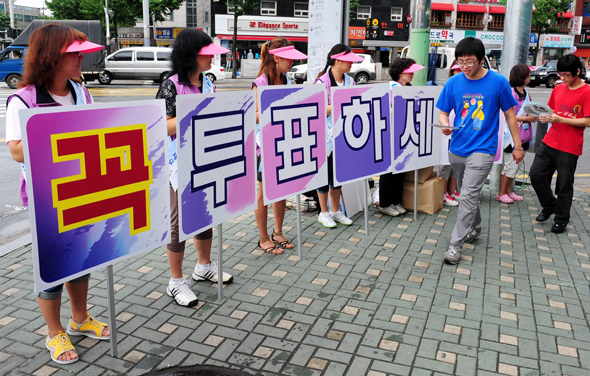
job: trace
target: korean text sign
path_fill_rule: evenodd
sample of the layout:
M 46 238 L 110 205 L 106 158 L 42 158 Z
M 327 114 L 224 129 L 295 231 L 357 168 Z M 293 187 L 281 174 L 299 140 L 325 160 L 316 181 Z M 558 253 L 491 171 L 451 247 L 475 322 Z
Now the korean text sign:
M 326 99 L 325 86 L 321 85 L 306 85 L 297 87 L 258 87 L 258 99 L 261 137 L 261 152 L 264 195 L 264 201 L 265 205 L 284 199 L 291 196 L 327 185 L 326 126 Z
M 148 101 L 75 106 L 66 110 L 62 107 L 22 110 L 20 114 L 30 208 L 35 278 L 35 291 L 41 291 L 128 258 L 164 245 L 170 241 L 169 198 L 165 111 L 163 101 Z
M 394 174 L 438 165 L 439 161 L 442 132 L 438 128 L 434 128 L 429 124 L 438 124 L 438 117 L 440 112 L 435 106 L 442 89 L 441 87 L 429 86 L 425 87 L 396 87 L 392 88 L 393 118 L 392 124 L 393 132 L 392 152 L 394 161 L 391 170 Z
M 180 240 L 184 240 L 207 229 L 256 209 L 255 111 L 254 91 L 240 91 L 211 94 L 183 95 L 177 97 L 177 141 L 178 159 Z
M 390 84 L 367 85 L 333 88 L 331 94 L 334 146 L 334 174 L 337 186 L 384 173 L 390 169 L 392 160 L 391 149 L 392 132 L 390 122 Z

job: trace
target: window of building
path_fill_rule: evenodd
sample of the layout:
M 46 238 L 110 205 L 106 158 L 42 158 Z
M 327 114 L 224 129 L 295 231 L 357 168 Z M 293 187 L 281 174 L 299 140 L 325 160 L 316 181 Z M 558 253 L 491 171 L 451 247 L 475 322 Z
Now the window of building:
M 456 26 L 465 28 L 469 27 L 476 28 L 483 28 L 483 21 L 484 13 L 462 12 L 457 12 Z
M 452 20 L 451 16 L 452 12 L 448 11 L 440 11 L 434 10 L 432 11 L 431 12 L 431 23 L 430 21 L 431 26 L 444 26 L 448 27 L 452 26 Z
M 559 28 L 559 32 L 569 33 L 570 31 L 570 19 L 568 18 L 558 18 L 557 21 L 557 27 Z
M 209 22 L 209 13 L 210 12 L 206 11 L 204 13 L 204 22 Z
M 187 18 L 187 27 L 197 27 L 197 1 L 195 0 L 187 0 L 186 2 Z
M 392 7 L 391 10 L 391 21 L 402 21 L 403 12 L 403 8 L 396 7 Z
M 227 13 L 230 14 L 234 14 L 233 0 L 227 0 L 226 5 L 227 3 Z
M 170 52 L 157 52 L 157 60 L 160 61 L 169 61 L 170 59 Z
M 357 8 L 357 19 L 367 19 L 371 18 L 371 6 L 363 6 L 359 5 Z
M 308 12 L 309 7 L 309 3 L 296 3 L 298 2 L 294 3 L 294 16 L 297 17 L 308 17 L 309 11 Z
M 498 29 L 502 30 L 504 27 L 505 14 L 492 14 L 492 21 L 488 23 L 488 29 Z
M 261 15 L 276 15 L 277 13 L 277 2 L 273 1 L 261 1 L 260 3 Z
M 174 21 L 174 13 L 172 10 L 169 15 L 169 19 L 170 21 Z
M 136 54 L 136 60 L 139 61 L 152 61 L 154 60 L 154 56 L 153 52 L 144 52 L 138 51 Z

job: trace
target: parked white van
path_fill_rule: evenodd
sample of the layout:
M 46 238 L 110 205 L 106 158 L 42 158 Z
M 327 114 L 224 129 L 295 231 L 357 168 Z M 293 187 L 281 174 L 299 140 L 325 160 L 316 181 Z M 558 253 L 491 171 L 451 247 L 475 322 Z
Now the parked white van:
M 157 47 L 130 47 L 121 49 L 107 56 L 105 63 L 105 69 L 100 75 L 98 80 L 102 84 L 110 84 L 113 79 L 140 80 L 153 80 L 158 83 L 163 81 L 170 75 L 170 60 L 171 48 Z M 204 72 L 211 82 L 222 80 L 225 78 L 224 68 L 212 65 L 212 70 Z
M 455 59 L 455 47 L 442 46 L 437 48 L 433 47 L 430 47 L 429 54 L 432 54 L 436 51 L 437 56 L 436 63 L 435 81 L 437 84 L 442 86 L 448 79 L 451 66 L 452 63 Z M 497 72 L 498 71 L 492 68 L 486 55 L 485 57 L 482 66 L 487 69 Z M 410 46 L 407 46 L 403 49 L 400 57 L 409 57 Z

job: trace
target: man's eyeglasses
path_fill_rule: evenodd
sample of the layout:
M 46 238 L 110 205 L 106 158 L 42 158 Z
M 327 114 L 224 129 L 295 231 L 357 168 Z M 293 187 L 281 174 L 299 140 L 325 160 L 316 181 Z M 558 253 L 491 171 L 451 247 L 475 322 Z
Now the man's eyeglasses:
M 472 67 L 478 62 L 476 61 L 470 61 L 466 62 L 457 62 L 456 64 L 460 66 L 461 67 L 465 66 L 468 67 Z
M 570 78 L 572 77 L 571 73 L 559 73 L 558 71 L 558 75 L 562 78 Z

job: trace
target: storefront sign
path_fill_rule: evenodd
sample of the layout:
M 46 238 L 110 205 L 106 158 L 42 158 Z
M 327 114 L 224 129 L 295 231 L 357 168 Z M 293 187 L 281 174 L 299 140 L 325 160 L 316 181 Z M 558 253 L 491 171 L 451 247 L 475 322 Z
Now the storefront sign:
M 173 31 L 173 36 L 175 40 L 179 32 L 185 29 L 183 28 L 174 28 Z
M 444 42 L 457 43 L 465 37 L 465 31 L 459 30 L 451 30 L 445 29 L 441 30 L 431 29 L 430 34 L 430 42 Z
M 478 39 L 481 39 L 484 44 L 497 44 L 501 45 L 503 41 L 503 32 L 485 32 L 477 31 L 476 30 L 475 35 L 468 35 L 469 31 L 468 30 L 465 34 L 466 37 L 471 36 L 473 36 Z
M 173 29 L 174 28 L 156 28 L 155 37 L 155 39 L 172 39 L 174 34 Z
M 349 27 L 349 36 L 348 34 L 349 39 L 357 39 L 361 40 L 365 39 L 365 28 L 363 27 Z
M 532 33 L 530 34 L 529 43 L 532 44 L 537 44 L 538 40 L 538 38 L 537 34 Z
M 574 17 L 573 19 L 572 34 L 575 35 L 580 35 L 582 30 L 582 25 L 583 17 Z
M 143 38 L 121 38 L 120 37 L 119 42 L 121 45 L 139 45 L 143 46 L 144 42 Z
M 286 22 L 274 21 L 270 22 L 266 21 L 257 21 L 238 19 L 237 27 L 239 31 L 287 31 L 299 33 L 308 33 L 308 22 Z M 228 18 L 227 22 L 227 26 L 228 30 L 233 31 L 234 29 L 234 23 L 233 19 L 229 20 Z
M 583 29 L 580 35 L 580 39 L 579 43 L 582 44 L 586 44 L 590 42 L 590 29 Z
M 544 37 L 544 42 L 543 47 L 566 48 L 570 48 L 574 43 L 574 36 L 570 35 L 566 35 L 546 34 Z

